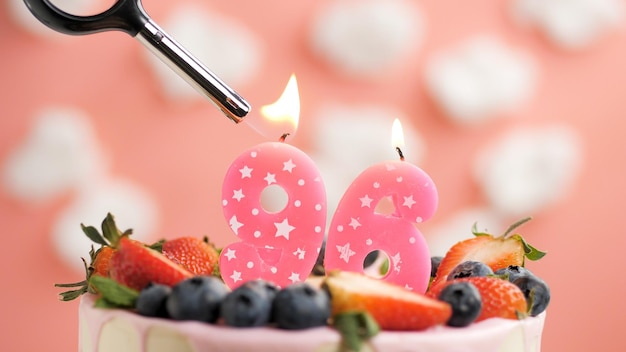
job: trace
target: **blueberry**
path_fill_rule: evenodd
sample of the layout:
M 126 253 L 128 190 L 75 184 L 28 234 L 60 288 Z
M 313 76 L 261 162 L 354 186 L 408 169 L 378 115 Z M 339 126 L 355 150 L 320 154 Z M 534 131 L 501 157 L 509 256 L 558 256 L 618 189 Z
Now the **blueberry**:
M 314 287 L 306 283 L 296 283 L 282 289 L 277 293 L 273 303 L 273 317 L 278 328 L 291 330 L 302 329 L 326 325 L 331 313 L 331 307 L 329 294 L 325 290 Z
M 249 327 L 262 326 L 267 324 L 271 321 L 272 305 L 273 300 L 278 290 L 274 284 L 261 280 L 254 280 L 245 283 L 235 289 L 226 296 L 222 302 L 220 308 L 220 314 L 224 321 L 225 325 L 237 327 Z
M 459 278 L 469 277 L 484 276 L 492 275 L 493 273 L 492 269 L 487 265 L 481 262 L 477 261 L 466 261 L 457 265 L 448 275 L 447 280 L 451 280 Z
M 550 301 L 550 290 L 546 283 L 541 279 L 533 274 L 529 274 L 518 277 L 512 283 L 519 287 L 524 294 L 529 307 L 529 313 L 531 316 L 535 316 L 545 311 Z
M 171 292 L 171 287 L 164 285 L 151 283 L 140 292 L 136 302 L 136 309 L 138 314 L 145 316 L 167 318 L 168 316 L 166 306 L 166 302 Z
M 452 314 L 446 324 L 455 327 L 463 327 L 472 323 L 480 314 L 482 307 L 482 303 L 480 294 L 477 288 L 472 283 L 466 282 L 456 282 L 448 285 L 441 291 L 438 297 L 439 300 L 449 303 L 452 308 Z
M 212 323 L 216 322 L 219 317 L 219 308 L 222 301 L 228 293 L 228 289 L 222 281 L 216 277 L 210 276 L 196 276 L 180 282 L 172 288 L 172 292 L 168 298 L 166 304 L 167 310 L 171 318 L 178 320 L 194 320 Z
M 432 256 L 431 259 L 431 270 L 430 277 L 433 278 L 435 277 L 440 264 L 443 258 L 442 256 Z
M 508 267 L 499 269 L 493 273 L 498 276 L 511 282 L 515 281 L 519 277 L 527 275 L 532 275 L 532 273 L 527 269 L 521 266 L 513 265 L 509 265 Z

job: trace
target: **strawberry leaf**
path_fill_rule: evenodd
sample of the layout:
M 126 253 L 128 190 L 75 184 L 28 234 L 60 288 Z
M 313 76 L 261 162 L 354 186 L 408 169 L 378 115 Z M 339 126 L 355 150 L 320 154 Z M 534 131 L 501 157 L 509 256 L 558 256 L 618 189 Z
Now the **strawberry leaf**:
M 86 236 L 93 242 L 99 244 L 106 246 L 109 244 L 98 231 L 95 227 L 91 226 L 85 226 L 81 223 L 81 227 Z
M 540 259 L 544 257 L 547 253 L 538 249 L 534 247 L 524 240 L 524 238 L 518 234 L 512 236 L 511 237 L 516 239 L 520 241 L 524 247 L 525 257 L 529 259 L 530 260 L 535 261 Z
M 479 236 L 492 236 L 492 235 L 486 232 L 482 232 L 477 229 L 477 222 L 475 222 L 472 227 L 472 231 L 471 229 L 473 235 L 478 237 Z
M 97 301 L 104 300 L 99 304 L 105 304 L 109 308 L 113 307 L 118 308 L 134 308 L 136 300 L 140 292 L 123 285 L 112 279 L 97 275 L 95 275 L 90 278 L 89 283 L 94 286 L 101 295 L 101 298 Z
M 501 237 L 504 238 L 505 238 L 517 228 L 524 224 L 532 219 L 531 217 L 527 217 L 522 219 L 521 219 L 509 226 L 509 227 Z
M 342 351 L 359 351 L 365 341 L 374 336 L 380 331 L 380 327 L 374 318 L 367 311 L 352 311 L 338 314 L 333 319 L 333 325 L 340 333 L 342 337 Z
M 103 235 L 109 242 L 114 248 L 118 242 L 121 235 L 117 227 L 112 214 L 108 213 L 106 217 L 103 221 L 101 226 Z

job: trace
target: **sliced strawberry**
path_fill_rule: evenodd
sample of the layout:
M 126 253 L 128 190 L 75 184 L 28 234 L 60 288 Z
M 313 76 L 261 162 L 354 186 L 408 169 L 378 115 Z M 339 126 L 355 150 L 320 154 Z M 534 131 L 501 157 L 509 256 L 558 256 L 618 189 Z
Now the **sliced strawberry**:
M 478 322 L 489 318 L 496 317 L 508 319 L 519 319 L 527 314 L 527 303 L 524 294 L 515 284 L 497 277 L 468 277 L 447 281 L 440 285 L 434 287 L 426 294 L 433 298 L 437 298 L 442 290 L 448 285 L 454 282 L 470 282 L 477 288 L 481 296 L 482 306 L 481 312 L 475 321 Z
M 171 286 L 173 286 L 179 282 L 192 276 L 193 274 L 170 260 L 162 254 L 136 241 L 131 240 L 126 237 L 122 237 L 119 242 L 118 249 L 113 255 L 110 261 L 110 277 L 120 283 L 136 290 L 141 290 L 151 282 Z
M 367 311 L 377 322 L 382 330 L 405 330 L 409 331 L 422 330 L 445 323 L 451 315 L 451 308 L 448 304 L 415 292 L 410 291 L 396 285 L 358 273 L 333 271 L 329 274 L 324 283 L 330 293 L 332 300 L 332 310 L 333 316 L 343 313 L 354 311 Z
M 523 266 L 526 258 L 533 260 L 538 260 L 546 254 L 531 246 L 518 234 L 509 235 L 513 230 L 531 218 L 526 218 L 511 225 L 503 235 L 496 237 L 490 234 L 478 232 L 475 226 L 472 231 L 476 237 L 459 242 L 450 248 L 442 260 L 430 287 L 436 286 L 446 281 L 449 273 L 459 264 L 465 261 L 479 261 L 489 265 L 494 272 L 499 269 L 505 268 L 510 265 Z
M 202 239 L 195 237 L 186 236 L 165 241 L 162 246 L 162 252 L 167 258 L 180 265 L 192 273 L 198 275 L 212 275 L 218 264 L 219 260 L 219 254 L 215 247 L 209 243 L 207 238 Z

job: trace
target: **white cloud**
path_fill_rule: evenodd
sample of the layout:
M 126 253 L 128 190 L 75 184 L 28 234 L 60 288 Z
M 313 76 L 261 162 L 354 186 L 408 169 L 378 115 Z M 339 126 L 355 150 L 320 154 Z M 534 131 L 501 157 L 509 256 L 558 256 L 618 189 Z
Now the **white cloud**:
M 482 121 L 510 111 L 529 99 L 533 92 L 537 75 L 534 61 L 524 52 L 507 46 L 495 38 L 484 36 L 479 36 L 437 54 L 429 59 L 426 69 L 426 81 L 427 87 L 433 97 L 449 117 L 459 122 L 468 123 Z
M 326 186 L 328 200 L 329 222 L 341 197 L 355 178 L 368 167 L 386 160 L 398 160 L 398 155 L 392 145 L 391 136 L 391 129 L 394 118 L 398 118 L 402 122 L 406 145 L 402 150 L 406 161 L 418 165 L 425 148 L 422 138 L 411 125 L 410 118 L 401 112 L 391 107 L 368 105 L 355 106 L 347 105 L 329 105 L 321 108 L 315 114 L 316 127 L 313 133 L 314 145 L 311 151 L 307 151 L 316 164 L 322 175 Z
M 88 117 L 80 111 L 71 108 L 51 107 L 41 111 L 34 119 L 34 125 L 25 139 L 8 157 L 3 169 L 3 183 L 9 194 L 25 201 L 39 202 L 45 201 L 100 177 L 108 167 L 108 162 L 97 140 L 95 132 Z
M 579 171 L 582 160 L 580 143 L 576 134 L 567 126 L 552 126 L 518 129 L 514 130 L 494 141 L 478 155 L 475 165 L 475 174 L 480 185 L 491 206 L 502 214 L 519 217 L 530 216 L 561 199 L 570 189 Z
M 129 228 L 133 229 L 133 238 L 142 241 L 153 239 L 153 233 L 158 227 L 158 211 L 156 203 L 149 194 L 139 186 L 129 181 L 121 179 L 107 179 L 93 184 L 88 188 L 83 189 L 76 199 L 59 215 L 51 231 L 52 239 L 57 253 L 66 264 L 78 270 L 82 270 L 81 256 L 89 262 L 88 253 L 92 242 L 85 236 L 80 227 L 81 223 L 87 226 L 94 226 L 100 231 L 101 222 L 109 212 L 114 216 L 119 229 L 123 231 Z M 94 245 L 95 249 L 100 246 Z
M 188 5 L 177 8 L 160 24 L 168 34 L 229 86 L 234 87 L 247 83 L 258 71 L 262 58 L 263 42 L 243 24 L 234 19 L 193 6 Z M 190 100 L 205 99 L 185 81 L 153 54 L 146 51 L 147 59 L 157 76 L 166 95 L 175 99 Z
M 330 3 L 316 16 L 311 33 L 312 48 L 315 53 L 330 63 L 339 71 L 352 75 L 374 75 L 396 63 L 402 57 L 421 44 L 424 30 L 424 21 L 418 8 L 411 1 L 395 0 L 342 0 Z
M 560 47 L 571 49 L 578 49 L 587 47 L 607 32 L 623 25 L 625 9 L 623 0 L 516 0 L 513 4 L 513 16 L 523 25 L 537 27 L 545 33 L 547 37 Z

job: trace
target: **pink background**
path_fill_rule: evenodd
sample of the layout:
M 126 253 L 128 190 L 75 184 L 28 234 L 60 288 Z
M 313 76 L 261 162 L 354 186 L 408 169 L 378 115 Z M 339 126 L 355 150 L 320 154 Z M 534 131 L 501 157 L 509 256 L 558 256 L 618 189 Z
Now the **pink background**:
M 420 164 L 437 183 L 440 194 L 439 209 L 432 222 L 462 207 L 483 202 L 482 195 L 472 179 L 469 155 L 506 128 L 557 121 L 569 123 L 583 138 L 584 164 L 573 191 L 555 205 L 539 213 L 522 229 L 528 241 L 550 253 L 541 262 L 528 265 L 552 287 L 552 301 L 547 319 L 543 345 L 544 351 L 620 351 L 626 348 L 622 332 L 626 319 L 622 303 L 626 292 L 626 281 L 621 272 L 626 263 L 622 212 L 626 195 L 624 183 L 626 159 L 625 125 L 626 37 L 622 30 L 605 37 L 587 50 L 575 53 L 558 49 L 535 31 L 522 30 L 509 20 L 505 2 L 483 0 L 465 1 L 418 1 L 423 13 L 427 13 L 428 35 L 410 64 L 368 83 L 340 76 L 330 66 L 312 56 L 307 43 L 312 14 L 329 1 L 286 1 L 276 0 L 237 2 L 197 1 L 218 12 L 236 16 L 265 40 L 266 58 L 259 73 L 247 83 L 234 88 L 256 107 L 275 101 L 292 71 L 298 75 L 302 109 L 299 132 L 291 142 L 305 151 L 313 147 L 311 118 L 319 103 L 330 99 L 351 102 L 378 100 L 396 106 L 412 116 L 430 150 Z M 112 157 L 112 173 L 131 179 L 150 191 L 157 200 L 161 217 L 157 237 L 208 234 L 219 246 L 234 241 L 220 210 L 221 180 L 230 163 L 245 149 L 266 140 L 246 126 L 232 124 L 208 103 L 181 104 L 164 99 L 150 69 L 145 65 L 141 45 L 121 32 L 50 40 L 32 35 L 14 24 L 5 9 L 0 9 L 1 78 L 0 113 L 0 166 L 30 130 L 35 112 L 47 105 L 73 105 L 89 113 L 99 139 Z M 11 197 L 4 189 L 0 191 L 0 221 L 5 236 L 0 264 L 3 286 L 0 296 L 3 306 L 0 340 L 6 351 L 73 351 L 77 343 L 77 303 L 59 303 L 53 283 L 80 280 L 80 273 L 67 266 L 52 249 L 49 232 L 54 219 L 73 197 L 72 192 L 40 204 L 30 204 Z M 515 118 L 497 120 L 476 128 L 463 128 L 448 120 L 428 97 L 420 76 L 426 55 L 465 38 L 468 33 L 492 32 L 529 50 L 541 64 L 541 78 L 532 100 L 515 112 Z M 146 0 L 146 9 L 158 23 L 167 13 L 169 5 Z

